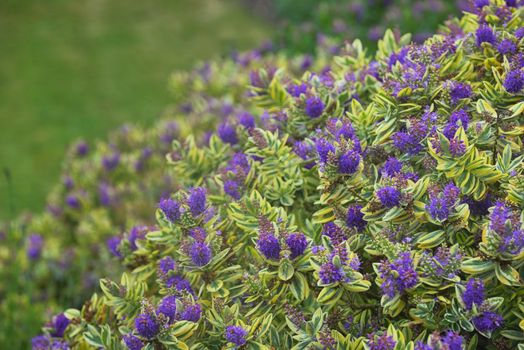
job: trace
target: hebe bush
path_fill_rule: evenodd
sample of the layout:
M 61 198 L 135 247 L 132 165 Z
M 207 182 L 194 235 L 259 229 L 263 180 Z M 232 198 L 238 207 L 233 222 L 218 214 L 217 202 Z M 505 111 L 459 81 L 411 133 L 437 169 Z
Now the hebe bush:
M 3 281 L 11 281 L 0 286 L 0 312 L 9 316 L 0 325 L 0 347 L 27 348 L 27 333 L 36 333 L 44 319 L 68 306 L 79 305 L 95 291 L 101 277 L 117 277 L 124 271 L 128 261 L 118 264 L 112 262 L 114 256 L 125 257 L 124 250 L 136 250 L 135 240 L 147 233 L 147 227 L 155 224 L 154 210 L 159 200 L 183 186 L 169 170 L 165 157 L 174 138 L 181 139 L 191 134 L 196 144 L 202 144 L 209 137 L 208 133 L 229 117 L 238 115 L 245 119 L 256 112 L 256 107 L 245 103 L 245 87 L 249 81 L 249 71 L 265 66 L 289 67 L 289 71 L 301 76 L 306 68 L 322 64 L 323 59 L 312 60 L 298 56 L 294 59 L 271 53 L 265 47 L 250 52 L 234 55 L 230 58 L 199 65 L 191 72 L 176 72 L 170 80 L 175 102 L 165 110 L 160 121 L 151 127 L 145 128 L 132 125 L 125 125 L 111 134 L 107 140 L 89 144 L 80 141 L 71 147 L 63 164 L 62 179 L 48 196 L 47 211 L 37 215 L 24 215 L 0 232 L 0 276 Z
M 205 143 L 198 146 L 193 137 L 174 141 L 168 155 L 169 171 L 179 185 L 176 191 L 160 200 L 156 212 L 156 226 L 134 240 L 136 249 L 128 249 L 129 239 L 111 246 L 128 270 L 118 281 L 106 278 L 100 281 L 102 293 L 93 295 L 80 309 L 69 309 L 53 319 L 43 335 L 33 339 L 33 349 L 65 348 L 146 349 L 210 349 L 233 348 L 258 349 L 524 349 L 522 287 L 524 232 L 522 225 L 524 203 L 522 90 L 524 86 L 522 9 L 510 1 L 476 1 L 477 10 L 447 23 L 441 32 L 420 45 L 410 44 L 410 35 L 399 37 L 387 31 L 374 58 L 368 56 L 357 39 L 316 73 L 308 72 L 297 80 L 289 67 L 270 66 L 249 72 L 250 85 L 238 103 L 267 111 L 255 119 L 242 114 L 224 119 Z

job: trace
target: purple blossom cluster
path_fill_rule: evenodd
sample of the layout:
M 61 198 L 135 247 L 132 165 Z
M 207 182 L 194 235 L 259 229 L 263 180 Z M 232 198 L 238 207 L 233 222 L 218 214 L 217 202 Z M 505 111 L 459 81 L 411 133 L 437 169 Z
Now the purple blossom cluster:
M 235 200 L 239 200 L 241 197 L 241 192 L 245 179 L 249 172 L 251 168 L 248 158 L 244 153 L 235 153 L 232 158 L 229 162 L 224 171 L 231 176 L 226 177 L 223 186 L 224 192 Z
M 432 219 L 437 220 L 443 221 L 447 219 L 456 205 L 459 199 L 460 193 L 460 189 L 452 183 L 448 183 L 441 192 L 437 187 L 428 192 L 430 197 L 427 205 L 426 203 L 426 209 Z
M 489 228 L 500 236 L 499 251 L 503 253 L 507 253 L 517 255 L 521 252 L 524 247 L 524 231 L 518 214 L 504 203 L 499 201 L 494 206 L 490 215 L 490 219 Z
M 429 278 L 445 278 L 452 279 L 459 274 L 462 255 L 460 252 L 453 252 L 450 248 L 442 247 L 438 247 L 435 253 L 433 255 L 426 251 L 420 258 L 419 265 L 424 272 L 424 275 Z
M 225 332 L 225 337 L 227 341 L 239 347 L 245 345 L 247 341 L 246 338 L 248 334 L 246 330 L 243 328 L 239 326 L 227 326 Z
M 413 266 L 413 261 L 409 252 L 402 252 L 393 262 L 383 261 L 380 265 L 379 269 L 380 277 L 383 281 L 381 285 L 381 288 L 384 294 L 390 298 L 393 298 L 397 293 L 401 294 L 405 292 L 405 290 L 415 287 L 419 280 L 418 275 Z
M 420 119 L 413 118 L 408 121 L 405 130 L 395 132 L 392 136 L 393 145 L 400 151 L 409 155 L 415 155 L 420 152 L 423 148 L 421 143 L 429 134 L 433 134 L 435 130 L 434 127 L 438 117 L 437 113 L 427 109 Z

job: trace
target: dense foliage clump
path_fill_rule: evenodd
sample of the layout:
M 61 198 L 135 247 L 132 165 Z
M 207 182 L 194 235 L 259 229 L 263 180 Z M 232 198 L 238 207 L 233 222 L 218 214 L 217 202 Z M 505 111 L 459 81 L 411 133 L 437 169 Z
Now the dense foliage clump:
M 237 116 L 247 123 L 254 122 L 251 107 L 244 100 L 245 87 L 249 81 L 249 72 L 268 65 L 286 66 L 298 76 L 305 72 L 304 60 L 308 62 L 307 67 L 322 65 L 323 58 L 313 60 L 298 55 L 295 59 L 289 59 L 280 54 L 273 54 L 263 47 L 246 53 L 234 54 L 232 58 L 201 64 L 191 71 L 174 73 L 169 82 L 174 96 L 173 106 L 168 107 L 159 122 L 150 129 L 127 124 L 111 134 L 107 141 L 90 144 L 80 140 L 70 148 L 63 165 L 62 179 L 48 196 L 47 211 L 37 215 L 24 215 L 0 232 L 0 275 L 3 280 L 13 282 L 0 285 L 0 310 L 12 317 L 5 318 L 0 329 L 0 345 L 13 346 L 13 337 L 22 340 L 28 333 L 19 326 L 38 329 L 46 314 L 53 314 L 68 306 L 79 305 L 97 289 L 99 277 L 118 277 L 127 264 L 113 264 L 113 257 L 125 257 L 124 250 L 137 250 L 136 242 L 155 224 L 154 210 L 159 201 L 182 186 L 169 170 L 165 158 L 173 140 L 191 136 L 196 144 L 204 144 L 209 137 L 209 130 L 213 130 L 228 117 Z
M 409 35 L 399 36 L 387 31 L 374 57 L 369 57 L 358 40 L 343 48 L 324 65 L 302 66 L 275 57 L 256 67 L 235 71 L 250 83 L 248 88 L 234 84 L 235 78 L 226 75 L 216 84 L 235 92 L 227 113 L 214 112 L 188 123 L 208 123 L 216 131 L 198 143 L 194 136 L 174 139 L 167 155 L 166 173 L 174 179 L 175 188 L 157 198 L 156 222 L 130 230 L 125 236 L 114 231 L 108 249 L 114 256 L 111 265 L 121 265 L 127 269 L 118 280 L 106 277 L 100 280 L 101 293 L 94 294 L 80 309 L 69 309 L 53 318 L 43 334 L 33 339 L 33 349 L 67 348 L 144 349 L 210 349 L 233 348 L 258 349 L 511 349 L 524 347 L 522 285 L 524 236 L 523 97 L 524 77 L 523 12 L 517 3 L 508 1 L 476 2 L 475 10 L 447 23 L 441 34 L 432 36 L 422 44 L 412 44 Z M 29 256 L 45 256 L 45 239 L 31 238 Z M 202 70 L 200 78 L 186 77 L 187 86 L 206 80 L 210 96 L 215 86 Z M 80 194 L 75 202 L 68 191 L 65 202 L 73 211 L 83 207 Z M 101 159 L 104 169 L 113 168 L 115 156 Z M 198 102 L 185 106 L 190 116 Z M 232 66 L 244 66 L 238 56 Z
M 481 2 L 464 0 L 322 0 L 303 0 L 299 1 L 289 0 L 244 0 L 247 6 L 254 9 L 257 14 L 261 13 L 277 23 L 279 29 L 275 34 L 274 41 L 282 49 L 290 53 L 303 52 L 315 53 L 318 43 L 336 48 L 331 39 L 346 40 L 360 39 L 368 49 L 376 49 L 376 43 L 384 34 L 387 28 L 413 33 L 413 41 L 420 42 L 433 34 L 438 26 L 451 15 L 456 15 L 462 10 L 473 10 L 478 6 L 482 6 Z

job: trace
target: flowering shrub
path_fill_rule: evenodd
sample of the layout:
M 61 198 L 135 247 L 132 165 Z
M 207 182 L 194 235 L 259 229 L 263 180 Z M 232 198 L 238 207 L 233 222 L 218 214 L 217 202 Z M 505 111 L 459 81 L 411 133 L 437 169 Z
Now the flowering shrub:
M 33 349 L 65 348 L 192 349 L 244 348 L 249 349 L 524 349 L 522 283 L 524 251 L 523 84 L 523 12 L 514 1 L 482 2 L 473 12 L 448 22 L 441 32 L 419 45 L 410 43 L 410 35 L 397 36 L 387 31 L 374 58 L 368 56 L 357 39 L 317 73 L 307 72 L 298 79 L 291 66 L 266 66 L 248 73 L 250 86 L 232 105 L 251 106 L 252 118 L 243 113 L 220 119 L 209 138 L 199 146 L 193 137 L 173 141 L 167 160 L 171 176 L 176 179 L 177 189 L 158 201 L 155 224 L 109 246 L 115 254 L 114 263 L 123 262 L 127 270 L 118 281 L 107 277 L 100 280 L 101 293 L 95 294 L 79 309 L 69 309 L 53 320 L 42 336 L 33 339 Z
M 249 81 L 249 72 L 263 66 L 287 66 L 292 74 L 302 75 L 302 56 L 292 60 L 284 59 L 283 55 L 267 53 L 267 47 L 242 54 L 236 54 L 231 58 L 200 65 L 188 73 L 175 73 L 170 82 L 175 98 L 174 105 L 166 110 L 161 121 L 148 128 L 126 125 L 112 133 L 107 141 L 91 144 L 81 141 L 71 147 L 63 166 L 62 180 L 49 195 L 47 212 L 32 216 L 23 216 L 7 228 L 6 234 L 0 233 L 0 275 L 4 281 L 12 280 L 17 282 L 0 285 L 0 295 L 7 295 L 0 302 L 2 313 L 9 308 L 17 310 L 14 319 L 5 321 L 0 329 L 0 345 L 12 346 L 13 332 L 20 331 L 19 339 L 28 335 L 17 324 L 29 322 L 18 317 L 25 314 L 32 316 L 39 325 L 43 320 L 44 312 L 53 314 L 69 305 L 79 305 L 95 291 L 100 277 L 117 277 L 127 267 L 136 266 L 137 260 L 127 258 L 127 252 L 138 249 L 137 243 L 155 224 L 154 211 L 157 203 L 184 184 L 179 177 L 170 173 L 165 158 L 171 147 L 171 142 L 191 134 L 196 145 L 206 143 L 209 135 L 205 132 L 232 118 L 242 118 L 247 125 L 260 108 L 245 102 L 245 87 Z M 193 192 L 193 214 L 199 212 L 205 190 L 201 189 Z M 321 65 L 322 59 L 312 61 L 308 59 L 309 64 Z M 121 260 L 122 264 L 113 263 L 115 257 Z

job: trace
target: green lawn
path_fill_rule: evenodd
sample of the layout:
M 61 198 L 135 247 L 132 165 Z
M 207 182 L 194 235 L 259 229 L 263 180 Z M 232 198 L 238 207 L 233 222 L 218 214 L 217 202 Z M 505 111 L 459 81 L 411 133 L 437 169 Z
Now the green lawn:
M 80 137 L 90 140 L 104 137 L 108 131 L 127 121 L 151 123 L 171 100 L 166 87 L 168 75 L 174 69 L 190 68 L 196 61 L 229 52 L 232 48 L 245 49 L 255 47 L 271 35 L 269 25 L 250 15 L 234 0 L 154 0 L 140 1 L 118 0 L 2 0 L 0 5 L 0 164 L 2 171 L 0 182 L 0 220 L 10 217 L 8 188 L 2 169 L 9 169 L 12 175 L 12 198 L 16 213 L 24 209 L 38 210 L 44 207 L 46 194 L 59 177 L 61 160 L 68 144 Z

